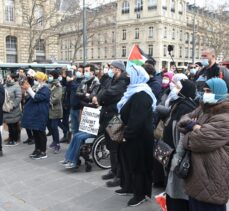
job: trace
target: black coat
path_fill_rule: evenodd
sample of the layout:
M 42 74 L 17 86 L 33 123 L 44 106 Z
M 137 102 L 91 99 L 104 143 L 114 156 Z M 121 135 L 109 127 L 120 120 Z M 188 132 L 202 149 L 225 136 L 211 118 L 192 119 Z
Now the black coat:
M 112 118 L 114 115 L 118 113 L 117 107 L 117 103 L 119 102 L 123 95 L 126 90 L 128 84 L 126 78 L 127 80 L 126 74 L 123 73 L 118 79 L 113 78 L 110 82 L 109 78 L 106 79 L 103 84 L 101 84 L 103 87 L 97 96 L 98 96 L 98 101 L 99 103 L 102 107 L 100 115 L 100 131 L 104 130 L 108 123 Z
M 165 122 L 164 132 L 163 133 L 163 137 L 164 141 L 168 144 L 173 148 L 175 148 L 174 144 L 173 143 L 173 131 L 172 127 L 173 121 L 174 121 L 178 122 L 181 118 L 184 115 L 193 111 L 195 107 L 195 105 L 194 101 L 190 101 L 190 99 L 184 98 L 186 99 L 180 98 L 176 99 L 178 100 L 173 101 L 171 108 L 170 116 L 168 118 Z
M 68 90 L 70 93 L 69 92 L 70 96 L 70 106 L 73 110 L 77 110 L 81 108 L 80 100 L 76 94 L 78 88 L 80 84 L 83 79 L 81 78 L 77 78 L 79 79 L 74 79 L 73 81 L 69 82 L 69 90 Z
M 153 76 L 155 77 L 151 77 L 149 81 L 147 83 L 150 87 L 151 89 L 158 101 L 160 101 L 160 99 L 163 93 L 162 83 L 162 79 L 161 76 Z
M 123 143 L 120 146 L 125 154 L 128 163 L 130 167 L 130 173 L 140 173 L 151 172 L 152 168 L 153 150 L 153 128 L 152 119 L 153 115 L 152 106 L 152 98 L 146 93 L 143 91 L 133 95 L 123 107 L 120 112 L 122 120 L 127 127 L 124 132 L 124 137 L 127 141 Z
M 2 125 L 3 121 L 3 112 L 2 108 L 5 98 L 5 91 L 2 84 L 0 84 L 0 125 Z

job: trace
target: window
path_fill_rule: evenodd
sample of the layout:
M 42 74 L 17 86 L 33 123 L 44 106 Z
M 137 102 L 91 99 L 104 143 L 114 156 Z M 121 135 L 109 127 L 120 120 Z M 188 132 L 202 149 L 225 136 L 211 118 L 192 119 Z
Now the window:
M 149 38 L 153 38 L 154 27 L 149 27 Z
M 44 12 L 43 11 L 43 7 L 39 5 L 38 4 L 35 8 L 34 15 L 35 20 L 37 25 L 40 26 L 44 25 L 43 24 L 43 18 Z
M 135 28 L 135 39 L 139 39 L 139 28 Z
M 181 1 L 178 6 L 178 10 L 180 15 L 184 14 L 183 13 L 183 5 Z
M 43 61 L 46 59 L 45 54 L 45 44 L 44 39 L 40 39 L 40 41 L 39 39 L 36 45 L 36 60 Z
M 122 40 L 126 40 L 126 29 L 123 29 L 122 33 L 123 37 L 122 35 Z
M 193 51 L 191 47 L 190 49 L 190 53 L 189 57 L 192 58 L 192 51 Z
M 164 27 L 164 38 L 167 38 L 167 27 Z
M 104 57 L 107 58 L 108 50 L 107 52 L 107 47 L 105 47 L 104 50 Z
M 167 46 L 165 44 L 163 47 L 164 56 L 167 56 Z
M 17 61 L 17 38 L 13 36 L 7 36 L 6 39 L 6 59 L 8 63 L 16 63 Z
M 91 57 L 93 60 L 94 56 L 94 50 L 95 49 L 91 48 Z
M 171 2 L 171 12 L 175 12 L 175 0 L 171 0 L 170 4 Z
M 163 10 L 167 10 L 167 4 L 166 0 L 162 0 L 162 8 Z
M 143 0 L 135 0 L 135 12 L 139 12 L 143 10 Z
M 179 57 L 182 58 L 182 47 L 180 45 L 179 53 Z
M 180 41 L 182 41 L 183 37 L 183 33 L 181 29 L 180 31 Z
M 5 0 L 5 21 L 12 22 L 14 21 L 14 0 Z
M 112 43 L 116 42 L 115 41 L 115 33 L 116 32 L 112 31 Z
M 80 59 L 82 59 L 83 52 L 81 48 L 79 52 L 80 56 Z
M 186 33 L 185 36 L 185 43 L 189 43 L 189 33 Z
M 126 57 L 126 46 L 122 46 L 122 57 Z
M 199 48 L 197 48 L 195 53 L 196 57 L 196 59 L 199 59 Z
M 98 34 L 98 41 L 97 39 L 99 45 L 100 43 L 100 34 Z
M 186 47 L 185 50 L 185 58 L 188 58 L 188 52 L 189 54 L 188 50 L 188 47 Z
M 98 58 L 100 58 L 100 48 L 98 48 Z
M 172 34 L 172 39 L 175 40 L 175 29 L 173 27 Z
M 129 2 L 128 1 L 124 1 L 122 5 L 122 14 L 126 14 L 129 13 Z
M 153 45 L 149 45 L 148 50 L 148 54 L 151 56 L 153 56 Z
M 158 8 L 157 7 L 157 0 L 148 0 L 148 9 L 151 10 Z

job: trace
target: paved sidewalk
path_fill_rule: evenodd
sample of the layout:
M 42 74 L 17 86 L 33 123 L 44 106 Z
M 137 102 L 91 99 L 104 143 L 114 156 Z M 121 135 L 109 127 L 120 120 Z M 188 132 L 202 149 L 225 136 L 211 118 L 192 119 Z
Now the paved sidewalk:
M 50 149 L 47 151 L 48 157 L 47 159 L 39 160 L 32 160 L 27 156 L 33 151 L 34 145 L 30 146 L 22 143 L 17 146 L 11 147 L 4 146 L 4 156 L 0 158 L 0 211 L 130 211 L 158 211 L 161 209 L 152 201 L 148 201 L 138 207 L 134 208 L 127 207 L 127 202 L 130 197 L 128 196 L 120 196 L 113 193 L 116 188 L 107 188 L 101 178 L 101 176 L 107 172 L 94 166 L 92 172 L 86 173 L 83 165 L 77 171 L 65 170 L 58 162 L 63 159 L 64 153 L 67 145 L 63 144 L 62 147 L 63 148 L 60 154 L 53 154 Z M 153 195 L 157 194 L 161 190 L 153 190 Z M 26 139 L 23 129 L 22 136 L 22 141 Z M 7 136 L 5 130 L 3 133 L 4 138 Z M 49 144 L 51 140 L 49 136 Z

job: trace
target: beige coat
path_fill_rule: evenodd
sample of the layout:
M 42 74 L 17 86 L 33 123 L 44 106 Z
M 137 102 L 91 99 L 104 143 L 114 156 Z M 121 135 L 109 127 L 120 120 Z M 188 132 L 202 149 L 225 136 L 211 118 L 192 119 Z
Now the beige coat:
M 217 204 L 226 204 L 229 198 L 229 102 L 224 102 L 207 109 L 204 113 L 200 107 L 190 114 L 184 116 L 180 121 L 178 125 L 181 130 L 193 118 L 197 118 L 197 122 L 202 127 L 186 134 L 184 140 L 184 146 L 192 152 L 191 156 L 192 164 L 189 176 L 185 181 L 185 188 L 188 195 L 200 201 Z

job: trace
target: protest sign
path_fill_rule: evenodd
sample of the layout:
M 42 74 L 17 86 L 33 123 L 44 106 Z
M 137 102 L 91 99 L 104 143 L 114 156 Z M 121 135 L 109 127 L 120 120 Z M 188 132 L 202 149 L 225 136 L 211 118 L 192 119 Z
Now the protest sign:
M 84 107 L 82 113 L 79 129 L 79 131 L 86 132 L 90 134 L 96 135 L 98 134 L 99 124 L 100 109 L 97 109 L 88 107 Z

